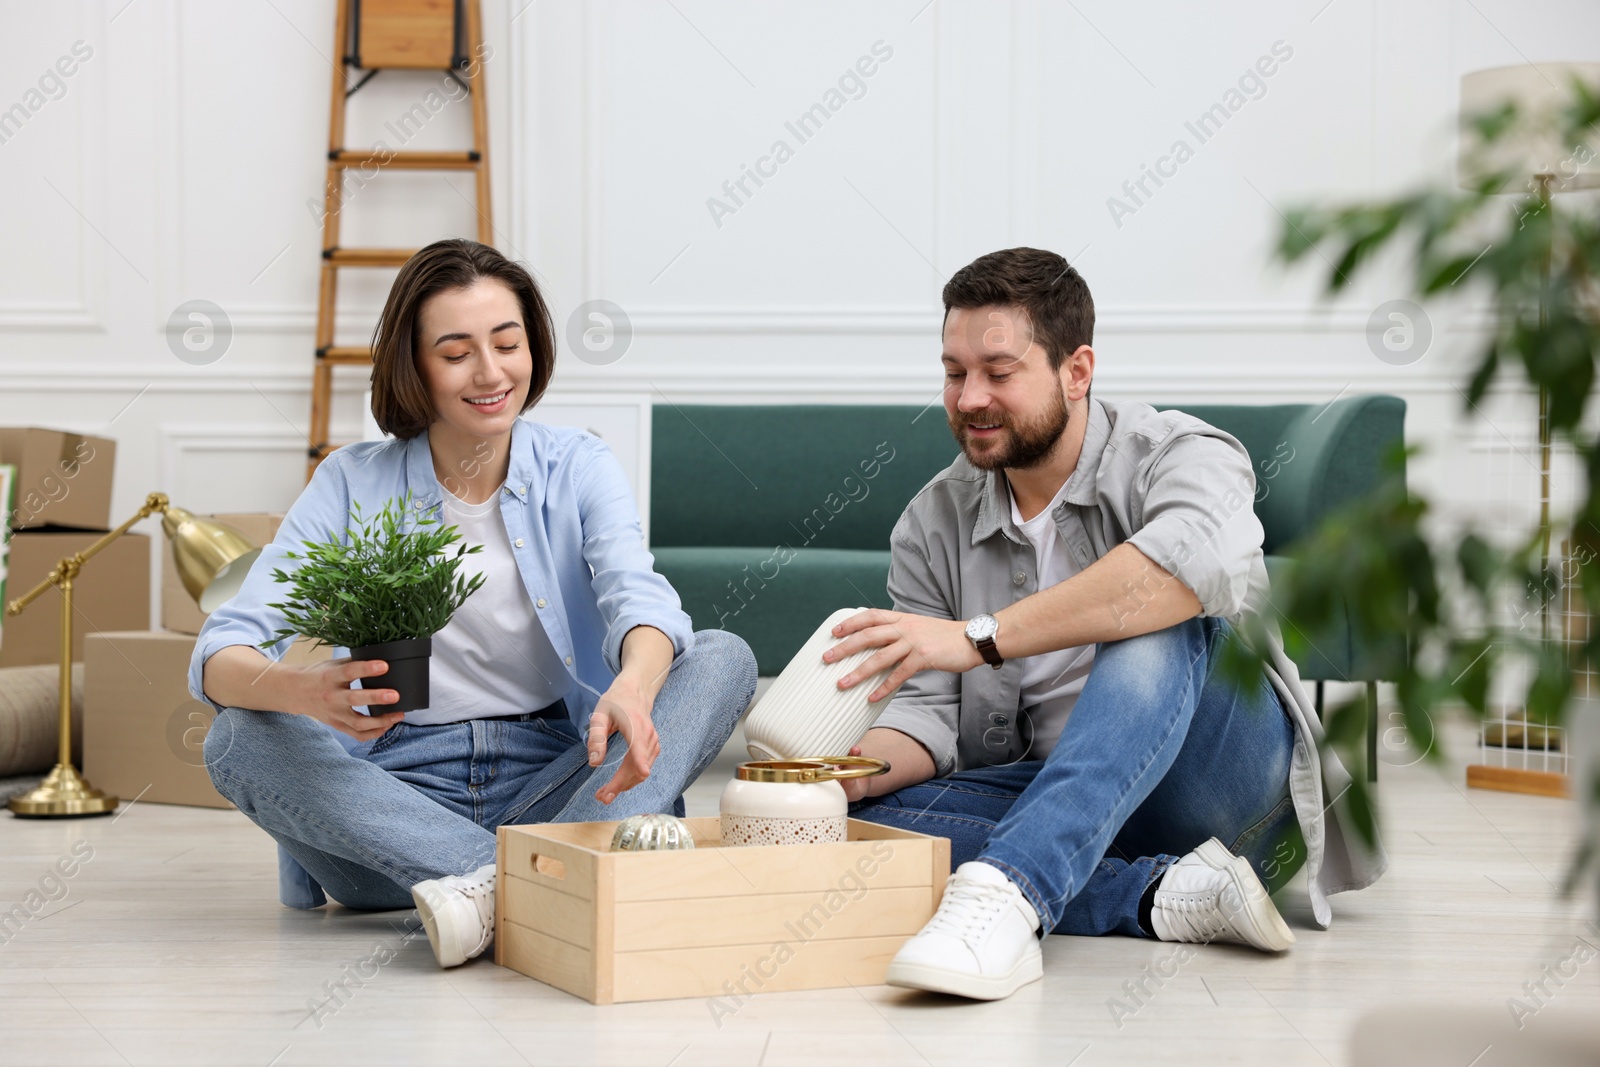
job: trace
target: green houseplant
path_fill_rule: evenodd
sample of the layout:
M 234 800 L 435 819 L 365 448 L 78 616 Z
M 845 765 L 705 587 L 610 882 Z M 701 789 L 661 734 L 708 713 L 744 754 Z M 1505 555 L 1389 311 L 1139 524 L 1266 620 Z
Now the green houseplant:
M 1412 655 L 1394 680 L 1405 731 L 1437 766 L 1444 760 L 1434 737 L 1434 713 L 1460 710 L 1478 721 L 1489 717 L 1496 678 L 1512 678 L 1529 723 L 1593 730 L 1600 725 L 1600 703 L 1584 682 L 1600 661 L 1600 626 L 1588 626 L 1564 640 L 1548 621 L 1563 596 L 1578 594 L 1591 613 L 1600 602 L 1600 434 L 1593 404 L 1600 339 L 1600 209 L 1592 199 L 1555 197 L 1577 167 L 1594 161 L 1600 120 L 1600 92 L 1576 82 L 1556 114 L 1536 114 L 1511 104 L 1465 118 L 1466 132 L 1486 162 L 1465 189 L 1434 185 L 1395 199 L 1287 212 L 1276 252 L 1283 263 L 1313 262 L 1325 267 L 1325 293 L 1344 293 L 1390 251 L 1409 264 L 1407 287 L 1419 301 L 1464 295 L 1490 310 L 1490 325 L 1478 339 L 1460 388 L 1466 418 L 1483 419 L 1480 402 L 1493 389 L 1510 389 L 1538 412 L 1541 446 L 1569 449 L 1582 476 L 1575 500 L 1506 537 L 1496 535 L 1476 516 L 1442 516 L 1432 500 L 1400 483 L 1331 517 L 1295 553 L 1307 563 L 1272 591 L 1291 653 L 1299 635 L 1328 624 L 1342 596 L 1367 632 L 1404 635 Z M 1558 167 L 1521 187 L 1512 172 L 1494 168 L 1496 145 L 1552 130 L 1566 150 Z M 1570 890 L 1600 852 L 1600 776 L 1577 764 L 1573 786 L 1592 816 L 1569 873 Z M 1328 711 L 1328 741 L 1352 767 L 1360 764 L 1364 709 L 1358 699 Z M 1347 799 L 1366 837 L 1374 836 L 1377 811 L 1364 776 L 1357 774 Z M 1552 550 L 1568 544 L 1565 561 Z
M 400 701 L 384 707 L 386 711 L 407 711 L 429 706 L 429 661 L 432 635 L 444 628 L 455 612 L 484 582 L 482 573 L 465 579 L 458 573 L 465 555 L 481 551 L 483 546 L 462 544 L 458 529 L 430 516 L 413 516 L 409 491 L 403 499 L 389 501 L 377 515 L 364 520 L 359 502 L 350 511 L 351 524 L 343 537 L 330 530 L 326 542 L 305 542 L 304 552 L 288 552 L 288 559 L 303 561 L 294 571 L 274 570 L 273 579 L 290 587 L 289 599 L 269 606 L 283 610 L 288 626 L 260 645 L 266 647 L 297 634 L 316 639 L 317 644 L 347 648 L 356 660 L 381 659 L 390 664 L 386 673 L 359 680 L 363 688 L 397 689 Z

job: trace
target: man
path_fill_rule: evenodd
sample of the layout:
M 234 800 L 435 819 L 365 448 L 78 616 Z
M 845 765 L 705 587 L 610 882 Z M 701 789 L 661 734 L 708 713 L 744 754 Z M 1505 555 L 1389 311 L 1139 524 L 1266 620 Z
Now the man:
M 892 667 L 871 700 L 903 686 L 855 751 L 890 761 L 890 774 L 850 782 L 855 817 L 951 838 L 955 868 L 934 918 L 901 949 L 888 970 L 889 983 L 981 999 L 999 999 L 1042 976 L 1041 933 L 1124 934 L 1187 942 L 1231 941 L 1276 953 L 1295 941 L 1269 897 L 1304 865 L 1314 918 L 1323 927 L 1331 920 L 1326 894 L 1367 886 L 1383 872 L 1382 851 L 1359 852 L 1340 826 L 1336 802 L 1349 776 L 1317 747 L 1321 729 L 1274 628 L 1266 668 L 1256 683 L 1238 686 L 1216 668 L 1234 621 L 1260 611 L 1268 591 L 1250 457 L 1236 439 L 1187 415 L 1089 396 L 1095 365 L 1092 298 L 1082 278 L 1058 254 L 1021 247 L 985 255 L 957 273 L 944 289 L 944 405 L 962 454 L 911 501 L 893 532 L 889 589 L 895 611 L 863 611 L 839 626 L 829 663 L 873 646 L 879 650 L 839 682 L 846 689 Z

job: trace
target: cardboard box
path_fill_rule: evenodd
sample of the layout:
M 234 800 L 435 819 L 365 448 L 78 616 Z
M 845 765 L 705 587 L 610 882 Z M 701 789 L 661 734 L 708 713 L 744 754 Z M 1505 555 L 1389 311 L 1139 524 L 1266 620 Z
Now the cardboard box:
M 233 806 L 214 789 L 204 764 L 203 743 L 216 714 L 208 703 L 192 699 L 187 690 L 187 675 L 196 640 L 193 635 L 143 630 L 93 634 L 86 644 L 83 725 L 83 772 L 92 784 L 127 801 L 143 793 L 140 801 L 224 808 Z M 284 662 L 308 662 L 328 658 L 330 649 L 312 651 L 308 640 L 293 645 Z
M 0 462 L 18 466 L 18 476 L 11 525 L 15 531 L 47 527 L 105 531 L 111 528 L 110 513 L 116 445 L 115 440 L 37 428 L 0 428 Z
M 75 607 L 73 661 L 83 660 L 85 635 L 98 630 L 148 629 L 150 616 L 149 535 L 131 532 L 114 541 L 84 565 L 73 585 Z M 59 663 L 61 594 L 50 588 L 21 614 L 4 619 L 4 641 L 0 645 L 0 667 Z M 6 594 L 15 601 L 48 576 L 60 559 L 84 550 L 103 535 L 97 533 L 24 531 L 12 534 Z
M 161 564 L 161 624 L 164 629 L 176 632 L 198 635 L 206 617 L 184 587 L 171 554 L 163 553 Z M 282 513 L 234 513 L 203 516 L 234 528 L 254 544 L 264 547 L 273 540 L 284 517 Z
M 13 493 L 16 476 L 16 468 L 12 465 L 0 464 L 0 647 L 3 647 L 6 595 L 8 577 L 9 544 L 11 536 L 10 515 L 13 505 Z
M 694 997 L 882 984 L 891 958 L 934 914 L 949 871 L 949 840 L 851 819 L 847 843 L 723 847 L 717 818 L 687 819 L 697 845 L 694 850 L 610 852 L 616 822 L 503 826 L 498 829 L 495 962 L 597 1004 Z

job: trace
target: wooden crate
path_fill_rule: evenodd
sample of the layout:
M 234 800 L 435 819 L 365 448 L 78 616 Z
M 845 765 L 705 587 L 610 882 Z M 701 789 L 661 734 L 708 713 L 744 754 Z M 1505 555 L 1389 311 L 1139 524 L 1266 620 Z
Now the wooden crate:
M 610 853 L 614 822 L 500 826 L 498 833 L 495 962 L 597 1004 L 882 984 L 888 963 L 904 942 L 928 921 L 940 901 L 949 868 L 949 840 L 851 819 L 848 842 L 800 846 L 723 847 L 717 818 L 688 819 L 697 847 L 693 850 Z
M 457 30 L 453 0 L 364 0 L 360 5 L 356 33 L 356 51 L 363 69 L 420 69 L 441 70 L 450 68 L 455 51 Z

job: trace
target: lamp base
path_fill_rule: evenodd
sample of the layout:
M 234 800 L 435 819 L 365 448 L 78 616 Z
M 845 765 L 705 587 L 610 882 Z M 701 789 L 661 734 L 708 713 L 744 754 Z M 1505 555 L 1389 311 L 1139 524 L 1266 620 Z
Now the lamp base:
M 119 800 L 91 786 L 71 764 L 58 763 L 40 785 L 31 791 L 12 798 L 8 804 L 9 810 L 17 816 L 46 818 L 91 816 L 109 814 L 117 808 Z

